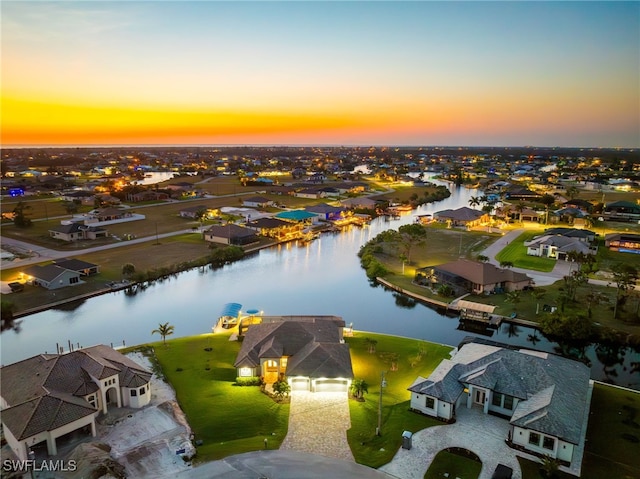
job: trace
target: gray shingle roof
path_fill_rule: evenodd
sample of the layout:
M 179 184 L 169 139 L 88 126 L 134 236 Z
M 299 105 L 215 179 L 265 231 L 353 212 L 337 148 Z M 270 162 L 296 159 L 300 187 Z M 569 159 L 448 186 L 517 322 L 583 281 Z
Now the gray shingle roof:
M 496 392 L 520 398 L 510 422 L 514 425 L 523 427 L 558 437 L 573 444 L 579 443 L 583 426 L 583 416 L 586 405 L 590 377 L 589 368 L 582 363 L 548 353 L 536 353 L 524 350 L 513 350 L 474 343 L 464 344 L 451 360 L 444 360 L 429 377 L 422 381 L 416 381 L 408 390 L 439 398 L 448 402 L 455 402 L 466 383 L 488 388 Z
M 353 374 L 351 360 L 348 345 L 340 342 L 340 328 L 342 324 L 332 319 L 316 318 L 312 321 L 304 321 L 288 320 L 281 322 L 252 325 L 248 330 L 236 359 L 235 367 L 259 367 L 261 358 L 278 358 L 284 356 L 289 357 L 286 374 L 294 376 L 323 377 L 337 377 L 352 378 Z

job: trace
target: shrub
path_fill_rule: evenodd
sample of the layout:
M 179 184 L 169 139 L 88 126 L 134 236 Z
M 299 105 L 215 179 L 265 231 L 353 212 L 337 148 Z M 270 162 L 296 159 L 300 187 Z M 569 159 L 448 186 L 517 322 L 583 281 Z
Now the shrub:
M 236 385 L 241 386 L 260 386 L 264 383 L 263 382 L 262 378 L 254 376 L 255 377 L 237 377 L 236 380 Z

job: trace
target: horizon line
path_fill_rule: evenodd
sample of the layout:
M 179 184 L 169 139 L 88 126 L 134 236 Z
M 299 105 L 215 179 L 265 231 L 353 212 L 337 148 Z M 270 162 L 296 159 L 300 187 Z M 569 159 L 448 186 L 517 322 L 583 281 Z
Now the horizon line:
M 188 148 L 209 148 L 216 147 L 229 148 L 233 147 L 262 148 L 268 147 L 275 148 L 279 147 L 292 148 L 316 148 L 320 147 L 331 148 L 454 148 L 489 148 L 520 149 L 524 148 L 531 149 L 570 149 L 593 150 L 617 150 L 632 151 L 640 148 L 640 146 L 632 147 L 606 146 L 571 146 L 523 145 L 461 145 L 391 144 L 331 144 L 293 143 L 289 144 L 279 143 L 244 143 L 194 144 L 190 143 L 162 144 L 128 143 L 120 144 L 60 144 L 56 145 L 46 144 L 28 144 L 0 145 L 0 149 L 23 149 L 34 148 L 38 149 L 69 148 L 77 149 L 86 148 L 129 148 L 133 147 L 158 148 L 173 148 L 177 147 Z

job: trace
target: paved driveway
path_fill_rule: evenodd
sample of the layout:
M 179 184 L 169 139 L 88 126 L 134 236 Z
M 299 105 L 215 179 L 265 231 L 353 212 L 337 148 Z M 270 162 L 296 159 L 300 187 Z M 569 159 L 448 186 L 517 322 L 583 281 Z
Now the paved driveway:
M 352 461 L 354 460 L 346 438 L 346 432 L 351 426 L 347 393 L 292 391 L 288 432 L 280 448 L 282 450 L 305 452 Z
M 477 454 L 482 462 L 482 468 L 479 479 L 489 479 L 499 462 L 513 468 L 513 479 L 522 479 L 521 471 L 514 450 L 505 445 L 508 429 L 508 421 L 490 415 L 486 415 L 478 408 L 470 408 L 462 407 L 456 410 L 457 422 L 453 424 L 433 427 L 422 430 L 413 435 L 413 446 L 411 450 L 400 449 L 389 463 L 381 467 L 380 470 L 402 479 L 422 479 L 429 466 L 438 452 L 449 447 L 458 447 L 467 449 Z

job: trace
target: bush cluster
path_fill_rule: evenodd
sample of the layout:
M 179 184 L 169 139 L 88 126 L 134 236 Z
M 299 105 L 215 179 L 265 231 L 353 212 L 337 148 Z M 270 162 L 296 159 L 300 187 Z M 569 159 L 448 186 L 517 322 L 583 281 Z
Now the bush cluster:
M 252 376 L 254 377 L 237 377 L 236 380 L 235 384 L 239 386 L 262 386 L 264 382 L 262 377 Z

